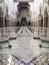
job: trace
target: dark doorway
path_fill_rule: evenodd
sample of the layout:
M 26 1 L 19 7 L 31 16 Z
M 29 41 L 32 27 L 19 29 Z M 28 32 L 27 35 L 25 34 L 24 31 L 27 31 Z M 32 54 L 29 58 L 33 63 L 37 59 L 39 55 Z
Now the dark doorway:
M 22 26 L 26 26 L 26 23 L 24 22 L 23 21 Z
M 21 20 L 21 26 L 27 26 L 27 21 L 26 17 L 22 17 Z

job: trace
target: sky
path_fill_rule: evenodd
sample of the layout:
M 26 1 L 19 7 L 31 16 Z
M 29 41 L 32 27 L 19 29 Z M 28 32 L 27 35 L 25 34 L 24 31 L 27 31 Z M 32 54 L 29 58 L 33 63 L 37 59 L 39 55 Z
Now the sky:
M 43 0 L 34 0 L 34 2 L 29 3 L 30 5 L 30 12 L 32 12 L 32 15 L 37 16 L 34 14 L 39 14 L 39 7 L 42 2 L 43 4 Z M 9 15 L 12 15 L 10 16 L 15 17 L 17 11 L 17 7 L 18 3 L 14 3 L 14 1 L 12 0 L 4 0 L 7 2 L 9 11 Z

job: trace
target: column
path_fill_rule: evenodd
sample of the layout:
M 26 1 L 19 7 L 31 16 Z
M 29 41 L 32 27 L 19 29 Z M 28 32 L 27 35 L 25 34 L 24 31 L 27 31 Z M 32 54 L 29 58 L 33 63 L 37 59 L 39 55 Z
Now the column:
M 0 16 L 0 27 L 3 27 L 3 16 Z

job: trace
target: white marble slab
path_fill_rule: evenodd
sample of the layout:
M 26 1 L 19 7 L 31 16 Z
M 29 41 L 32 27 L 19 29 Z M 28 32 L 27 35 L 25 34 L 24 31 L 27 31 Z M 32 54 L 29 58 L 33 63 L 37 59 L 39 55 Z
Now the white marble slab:
M 30 61 L 41 53 L 41 50 L 38 45 L 40 44 L 40 41 L 35 40 L 34 41 L 33 36 L 28 37 L 25 35 L 31 34 L 31 32 L 27 27 L 23 27 L 16 33 L 18 34 L 22 35 L 21 34 L 25 36 L 23 37 L 24 36 L 20 37 L 17 37 L 17 39 L 13 41 L 10 42 L 11 46 L 12 44 L 11 54 L 12 54 L 17 57 L 21 60 L 25 62 L 26 63 L 30 62 Z
M 38 56 L 41 52 L 41 50 L 38 46 L 40 42 L 37 42 L 39 41 L 32 39 L 34 38 L 28 37 L 20 37 L 15 40 L 10 42 L 11 45 L 13 46 L 11 50 L 12 54 L 17 57 L 21 60 L 25 62 L 26 63 L 30 62 L 34 57 Z

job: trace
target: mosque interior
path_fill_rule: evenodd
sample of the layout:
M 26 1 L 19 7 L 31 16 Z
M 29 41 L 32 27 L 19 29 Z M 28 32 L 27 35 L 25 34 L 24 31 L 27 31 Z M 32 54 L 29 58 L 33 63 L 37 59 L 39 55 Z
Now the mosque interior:
M 49 0 L 0 0 L 0 65 L 49 65 Z

